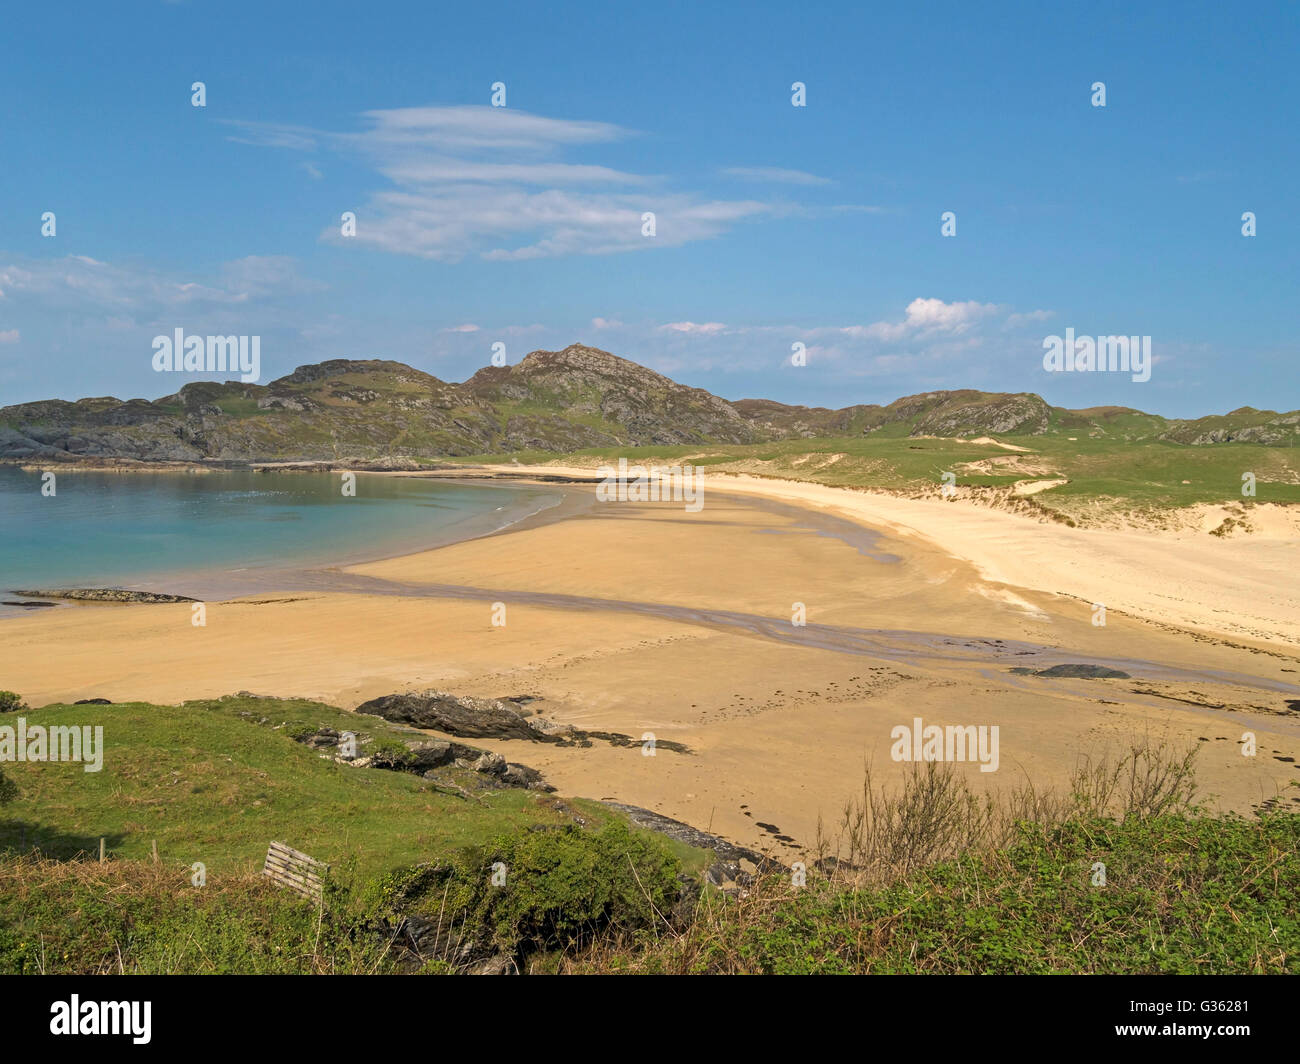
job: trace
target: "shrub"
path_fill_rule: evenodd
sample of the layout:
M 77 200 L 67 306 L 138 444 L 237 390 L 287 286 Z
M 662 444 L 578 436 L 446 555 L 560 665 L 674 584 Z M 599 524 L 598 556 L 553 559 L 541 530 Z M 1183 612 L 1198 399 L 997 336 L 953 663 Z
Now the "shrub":
M 23 712 L 29 710 L 28 706 L 17 693 L 5 690 L 0 690 L 0 713 L 11 712 Z
M 598 932 L 627 932 L 665 926 L 679 895 L 678 861 L 650 837 L 615 820 L 594 831 L 571 826 L 535 829 L 504 836 L 450 864 L 414 866 L 388 875 L 377 884 L 378 911 L 390 918 L 416 916 L 435 924 L 429 939 L 438 960 L 460 965 L 496 952 L 519 958 L 538 951 L 570 949 L 589 941 Z

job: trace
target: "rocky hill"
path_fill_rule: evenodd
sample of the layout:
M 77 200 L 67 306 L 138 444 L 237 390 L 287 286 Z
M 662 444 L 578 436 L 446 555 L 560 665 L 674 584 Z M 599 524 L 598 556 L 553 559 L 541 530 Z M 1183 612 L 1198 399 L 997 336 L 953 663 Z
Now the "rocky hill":
M 633 362 L 585 345 L 571 345 L 561 351 L 534 351 L 514 366 L 484 368 L 462 383 L 449 383 L 398 362 L 378 360 L 333 360 L 303 367 L 266 385 L 201 381 L 155 401 L 106 397 L 35 402 L 0 408 L 0 459 L 48 461 L 94 459 L 228 462 L 452 457 L 534 450 L 565 452 L 594 447 L 759 442 L 784 439 L 879 434 L 889 436 L 1073 435 L 1166 440 L 1195 446 L 1236 441 L 1291 446 L 1300 432 L 1300 411 L 1285 414 L 1248 408 L 1192 421 L 1172 421 L 1126 408 L 1108 407 L 1074 411 L 1052 407 L 1035 394 L 938 391 L 898 399 L 888 405 L 856 405 L 836 410 L 749 399 L 730 402 L 701 389 L 686 387 Z

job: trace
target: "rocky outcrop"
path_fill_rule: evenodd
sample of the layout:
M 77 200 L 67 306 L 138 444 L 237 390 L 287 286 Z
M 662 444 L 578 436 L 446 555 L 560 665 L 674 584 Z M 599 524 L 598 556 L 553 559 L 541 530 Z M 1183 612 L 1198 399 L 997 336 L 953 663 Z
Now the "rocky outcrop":
M 444 732 L 458 737 L 505 739 L 524 739 L 536 741 L 560 741 L 562 737 L 549 734 L 531 725 L 528 719 L 529 711 L 518 705 L 497 700 L 452 695 L 445 692 L 433 690 L 420 693 L 387 695 L 365 702 L 356 708 L 357 713 L 377 715 L 388 721 Z
M 376 715 L 395 723 L 444 732 L 453 736 L 469 738 L 510 739 L 555 743 L 560 745 L 590 747 L 594 740 L 621 747 L 640 746 L 642 741 L 627 734 L 603 731 L 588 731 L 535 714 L 528 704 L 538 700 L 529 696 L 498 699 L 488 699 L 454 695 L 446 692 L 430 690 L 422 692 L 389 695 L 370 700 L 356 707 L 356 713 Z M 689 755 L 689 748 L 677 742 L 656 738 L 655 748 Z
M 12 594 L 35 599 L 60 599 L 65 600 L 128 603 L 149 603 L 153 604 L 195 602 L 199 600 L 183 596 L 159 593 L 118 589 L 64 589 L 60 590 L 13 590 Z
M 537 770 L 521 764 L 508 762 L 499 754 L 452 742 L 423 740 L 404 743 L 392 741 L 374 745 L 362 739 L 355 757 L 345 756 L 339 750 L 343 737 L 337 729 L 322 726 L 314 730 L 295 733 L 290 737 L 312 749 L 333 755 L 336 761 L 354 767 L 413 773 L 432 781 L 446 781 L 438 769 L 454 767 L 479 773 L 480 785 L 489 788 L 516 788 L 553 792 L 555 788 L 548 784 Z
M 613 801 L 606 800 L 602 804 L 621 812 L 635 825 L 697 848 L 712 851 L 717 859 L 706 872 L 707 880 L 719 886 L 729 883 L 744 885 L 751 882 L 754 874 L 780 870 L 783 866 L 769 857 L 650 810 Z
M 1009 670 L 1012 674 L 1031 675 L 1050 678 L 1107 678 L 1130 679 L 1130 674 L 1109 667 L 1092 664 L 1066 663 L 1039 670 L 1022 667 L 1015 667 Z
M 735 443 L 755 442 L 759 437 L 753 425 L 730 403 L 702 389 L 686 387 L 643 366 L 595 348 L 576 343 L 560 351 L 534 351 L 514 366 L 485 368 L 466 381 L 464 387 L 475 396 L 498 407 L 547 405 L 575 426 L 594 418 L 609 426 L 603 432 L 609 443 L 669 445 L 712 441 Z M 515 429 L 529 431 L 523 414 Z

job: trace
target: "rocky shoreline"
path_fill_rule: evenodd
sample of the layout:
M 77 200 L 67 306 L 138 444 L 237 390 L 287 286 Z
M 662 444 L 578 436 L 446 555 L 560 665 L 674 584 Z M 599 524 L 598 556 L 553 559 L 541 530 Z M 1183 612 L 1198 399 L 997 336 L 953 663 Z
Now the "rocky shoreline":
M 195 602 L 200 600 L 184 596 L 161 593 L 111 588 L 75 588 L 52 590 L 13 590 L 9 593 L 23 598 L 44 600 L 53 599 L 60 600 L 123 603 L 138 603 L 157 604 Z M 53 605 L 48 603 L 14 603 L 18 605 Z
M 460 696 L 436 690 L 388 695 L 367 701 L 356 707 L 356 713 L 377 715 L 393 723 L 439 731 L 462 738 L 518 739 L 569 746 L 590 747 L 594 739 L 623 747 L 640 746 L 643 741 L 622 733 L 583 730 L 542 717 L 528 706 L 538 698 L 526 695 L 495 699 Z M 692 752 L 682 744 L 656 738 L 655 748 L 685 754 Z

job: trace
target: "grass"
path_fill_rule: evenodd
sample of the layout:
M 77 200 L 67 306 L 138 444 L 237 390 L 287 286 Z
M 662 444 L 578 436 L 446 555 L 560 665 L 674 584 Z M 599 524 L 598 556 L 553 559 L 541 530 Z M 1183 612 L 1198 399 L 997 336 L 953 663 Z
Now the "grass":
M 625 457 L 631 462 L 690 463 L 711 472 L 738 472 L 819 483 L 835 487 L 872 488 L 911 493 L 936 491 L 944 471 L 954 471 L 958 488 L 1011 488 L 1017 481 L 1062 478 L 1068 482 L 1035 495 L 1032 504 L 1077 520 L 1086 520 L 1090 507 L 1100 505 L 1109 510 L 1168 510 L 1199 504 L 1300 503 L 1300 460 L 1295 449 L 1243 443 L 1192 446 L 1157 440 L 1131 440 L 1116 436 L 1070 438 L 1063 430 L 1038 436 L 999 436 L 999 441 L 1026 449 L 1023 453 L 969 441 L 872 434 L 867 436 L 789 440 L 748 445 L 712 444 L 586 449 L 559 456 L 542 451 L 470 456 L 463 461 L 540 463 L 553 460 L 591 466 Z M 1255 473 L 1257 495 L 1252 499 L 1242 497 L 1242 473 Z M 992 461 L 994 465 L 986 472 L 966 470 L 964 464 Z
M 1050 829 L 1026 823 L 1006 848 L 973 852 L 920 869 L 889 885 L 857 886 L 813 876 L 802 889 L 792 886 L 789 876 L 765 878 L 743 898 L 708 896 L 686 934 L 597 950 L 570 963 L 570 971 L 738 974 L 1045 974 L 1123 974 L 1300 973 L 1300 815 L 1274 816 L 1255 821 L 1172 815 L 1157 818 L 1069 822 Z M 1099 865 L 1105 865 L 1105 886 L 1098 880 Z
M 126 831 L 106 862 L 0 850 L 0 972 L 445 973 L 477 970 L 626 973 L 1300 973 L 1300 815 L 1210 818 L 1195 802 L 1194 753 L 1142 742 L 1117 759 L 1082 760 L 1067 791 L 1037 791 L 1025 785 L 1002 797 L 975 797 L 951 765 L 921 764 L 896 792 L 874 787 L 868 773 L 860 796 L 846 803 L 833 845 L 820 839 L 804 868 L 760 875 L 743 890 L 727 893 L 700 886 L 661 839 L 609 815 L 586 825 L 511 803 L 479 809 L 473 801 L 438 809 L 436 831 L 426 821 L 443 794 L 424 794 L 413 775 L 335 766 L 285 735 L 314 725 L 330 707 L 245 698 L 173 707 L 76 707 L 76 711 L 121 712 L 103 784 L 90 791 L 77 779 L 33 780 L 34 766 L 18 766 L 28 811 L 76 791 L 46 813 L 68 839 L 72 809 L 87 817 L 153 816 L 141 798 L 166 792 L 169 801 L 147 828 L 160 836 L 161 861 L 145 859 Z M 316 833 L 315 850 L 335 862 L 319 904 L 275 888 L 245 865 L 263 846 L 267 829 L 276 835 Z M 221 831 L 228 859 L 214 860 L 204 886 L 193 885 L 188 859 L 168 852 L 187 837 Z M 220 790 L 207 769 L 170 780 L 196 752 L 191 742 L 221 739 L 211 767 L 236 790 Z M 361 851 L 341 818 L 358 798 L 375 842 Z M 166 735 L 174 747 L 154 747 L 158 771 L 145 766 L 146 745 L 128 758 L 123 734 L 151 744 Z M 67 717 L 70 706 L 33 712 L 47 723 Z M 345 790 L 373 779 L 381 789 Z
M 30 725 L 103 725 L 105 753 L 101 772 L 85 772 L 81 764 L 15 763 L 5 767 L 20 796 L 0 812 L 0 848 L 31 849 L 60 859 L 97 851 L 101 836 L 113 858 L 140 859 L 150 856 L 153 839 L 165 861 L 206 864 L 209 874 L 235 875 L 260 868 L 269 841 L 277 839 L 330 864 L 353 861 L 360 876 L 371 877 L 408 863 L 443 858 L 492 837 L 531 826 L 568 824 L 573 819 L 543 793 L 515 789 L 473 791 L 476 773 L 448 768 L 448 781 L 471 791 L 470 799 L 411 773 L 355 768 L 339 764 L 291 738 L 294 733 L 323 726 L 357 731 L 360 743 L 402 742 L 423 737 L 374 717 L 363 717 L 311 701 L 231 697 L 172 706 L 136 703 L 97 706 L 52 705 L 24 713 Z M 585 819 L 597 824 L 614 817 L 603 805 L 568 803 Z M 680 846 L 673 851 L 694 868 L 706 862 L 704 854 Z
M 497 956 L 503 962 L 578 949 L 603 930 L 629 933 L 652 927 L 676 896 L 678 863 L 651 837 L 612 819 L 593 831 L 569 827 L 507 832 L 451 858 L 406 867 L 362 883 L 350 864 L 332 875 L 319 903 L 275 887 L 262 876 L 245 872 L 215 876 L 196 886 L 188 866 L 139 860 L 61 861 L 37 855 L 0 854 L 0 974 L 358 974 L 460 971 Z M 507 869 L 503 880 L 492 881 L 497 867 Z
M 898 792 L 874 789 L 868 772 L 860 798 L 846 802 L 832 855 L 822 838 L 804 870 L 765 875 L 741 895 L 706 893 L 684 932 L 618 940 L 611 936 L 565 964 L 571 972 L 755 974 L 1015 974 L 1300 973 L 1300 814 L 1269 814 L 1259 818 L 1209 817 L 1195 799 L 1195 747 L 1181 751 L 1142 740 L 1119 758 L 1082 759 L 1067 792 L 1038 791 L 1027 784 L 1000 798 L 974 795 L 951 765 L 919 765 Z

